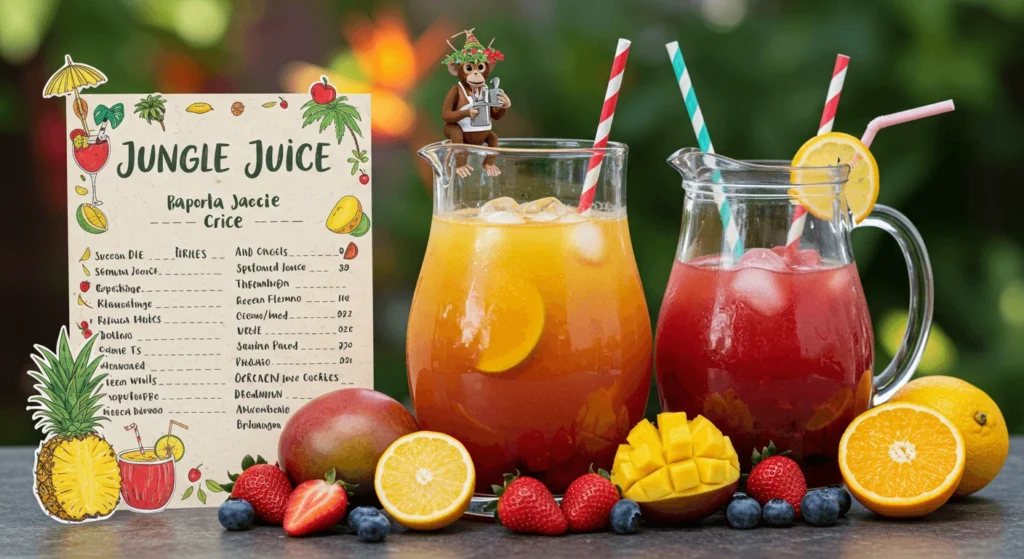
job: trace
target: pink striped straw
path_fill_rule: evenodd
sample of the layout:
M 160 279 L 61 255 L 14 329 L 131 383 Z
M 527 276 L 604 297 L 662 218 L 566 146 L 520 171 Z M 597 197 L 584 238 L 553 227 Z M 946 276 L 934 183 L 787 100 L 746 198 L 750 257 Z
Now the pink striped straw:
M 826 98 L 826 102 L 817 135 L 821 135 L 831 132 L 833 127 L 835 116 L 846 75 L 850 57 L 842 54 L 838 54 Z M 803 205 L 797 204 L 794 209 L 790 227 L 787 233 L 786 245 L 788 250 L 796 250 L 800 243 L 806 219 L 807 210 Z
M 594 143 L 594 149 L 604 149 L 607 145 L 621 83 L 629 52 L 631 41 L 619 38 L 617 46 Z M 582 214 L 590 209 L 594 201 L 597 183 L 599 177 L 604 155 L 603 151 L 593 154 L 589 162 L 583 189 L 577 211 Z
M 141 438 L 137 425 L 138 424 L 132 423 L 132 424 L 125 426 L 125 430 L 129 431 L 134 429 L 139 447 L 139 450 L 144 456 L 145 452 L 144 447 Z

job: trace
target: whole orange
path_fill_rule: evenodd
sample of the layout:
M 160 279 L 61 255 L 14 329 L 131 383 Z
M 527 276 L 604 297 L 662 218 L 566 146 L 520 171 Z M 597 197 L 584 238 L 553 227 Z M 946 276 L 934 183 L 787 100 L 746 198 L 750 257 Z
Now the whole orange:
M 957 426 L 960 430 L 965 442 L 966 452 L 965 472 L 954 494 L 961 497 L 977 492 L 993 480 L 999 472 L 1008 454 L 1009 447 L 1007 426 L 998 406 L 986 393 L 962 379 L 946 376 L 926 376 L 912 381 L 898 391 L 891 400 L 915 403 L 933 408 Z

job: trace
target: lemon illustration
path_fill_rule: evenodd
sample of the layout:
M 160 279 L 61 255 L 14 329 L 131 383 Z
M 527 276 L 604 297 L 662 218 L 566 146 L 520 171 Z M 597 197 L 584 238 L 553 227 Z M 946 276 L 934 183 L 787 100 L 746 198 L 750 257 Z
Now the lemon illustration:
M 79 195 L 84 195 L 88 194 L 88 190 L 85 188 L 81 186 L 76 186 L 75 188 L 75 192 Z
M 185 448 L 182 440 L 178 437 L 174 435 L 168 434 L 160 437 L 154 446 L 154 451 L 157 456 L 162 459 L 173 456 L 175 461 L 180 461 L 184 454 Z
M 214 109 L 209 103 L 197 102 L 198 103 L 193 103 L 187 107 L 186 112 L 197 114 L 203 114 Z
M 84 203 L 78 207 L 76 214 L 77 220 L 81 228 L 85 231 L 92 234 L 98 234 L 105 233 L 108 229 L 108 221 L 104 213 L 98 208 L 92 204 Z

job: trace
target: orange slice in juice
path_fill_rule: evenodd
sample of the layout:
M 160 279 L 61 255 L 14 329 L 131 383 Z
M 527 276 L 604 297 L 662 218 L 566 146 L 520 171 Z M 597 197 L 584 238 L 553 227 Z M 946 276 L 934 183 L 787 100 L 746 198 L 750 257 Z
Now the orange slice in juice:
M 799 149 L 792 162 L 793 167 L 824 167 L 845 164 L 852 166 L 844 192 L 855 222 L 859 223 L 872 211 L 879 193 L 879 173 L 877 164 L 869 149 L 855 137 L 842 133 L 832 132 L 811 138 Z M 815 217 L 825 220 L 832 219 L 833 185 L 824 184 L 833 180 L 825 171 L 806 170 L 793 172 L 792 181 L 802 185 L 812 185 L 791 189 L 790 193 Z
M 848 388 L 844 388 L 834 394 L 827 400 L 815 408 L 815 412 L 805 426 L 807 430 L 812 431 L 820 430 L 830 425 L 838 418 L 845 413 L 853 401 L 853 391 Z
M 494 274 L 484 297 L 484 310 L 483 327 L 480 336 L 481 351 L 476 366 L 478 370 L 488 373 L 500 373 L 511 369 L 526 359 L 537 344 L 543 331 L 545 316 L 544 303 L 538 291 L 532 284 L 509 273 Z
M 859 415 L 845 431 L 839 446 L 839 465 L 844 479 L 850 491 L 866 508 L 880 515 L 892 517 L 919 517 L 935 511 L 952 496 L 964 472 L 966 455 L 964 439 L 956 426 L 932 408 L 905 402 L 895 402 L 882 405 Z
M 460 518 L 470 504 L 475 484 L 475 467 L 467 450 L 460 442 L 448 435 L 429 431 L 420 431 L 403 436 L 390 445 L 378 461 L 374 481 L 376 495 L 387 512 L 403 526 L 417 530 L 435 530 L 450 525 Z

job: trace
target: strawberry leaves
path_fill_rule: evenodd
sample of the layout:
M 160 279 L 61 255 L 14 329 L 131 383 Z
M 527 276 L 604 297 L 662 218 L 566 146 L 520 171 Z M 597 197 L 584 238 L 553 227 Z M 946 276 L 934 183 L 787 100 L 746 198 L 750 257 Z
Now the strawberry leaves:
M 233 474 L 228 470 L 227 475 L 229 479 L 229 483 L 219 483 L 213 480 L 207 480 L 207 488 L 212 492 L 226 492 L 230 494 L 234 488 L 234 484 L 241 474 Z M 269 463 L 259 454 L 255 459 L 250 455 L 247 455 L 242 459 L 241 466 L 242 472 L 258 464 L 265 464 Z M 219 491 L 213 487 L 216 486 Z
M 752 453 L 751 464 L 752 467 L 756 466 L 763 460 L 771 456 L 789 456 L 792 452 L 789 450 L 779 452 L 773 441 L 770 440 L 768 446 L 762 448 L 760 452 L 755 448 Z

